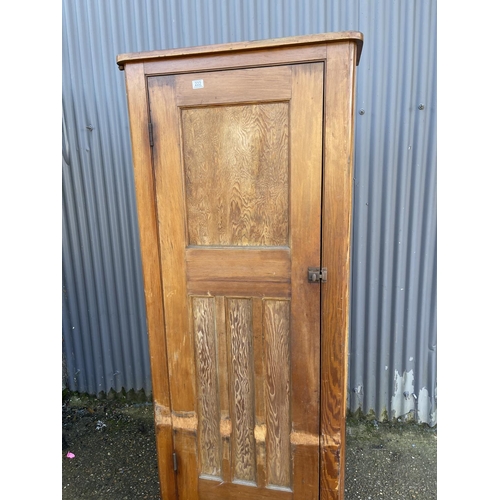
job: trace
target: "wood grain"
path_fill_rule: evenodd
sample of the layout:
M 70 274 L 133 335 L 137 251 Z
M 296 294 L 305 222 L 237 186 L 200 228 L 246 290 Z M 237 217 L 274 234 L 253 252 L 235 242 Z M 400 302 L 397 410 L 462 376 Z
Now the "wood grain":
M 188 291 L 190 294 L 203 295 L 218 295 L 229 296 L 252 297 L 264 297 L 287 298 L 291 296 L 291 288 L 289 283 L 283 283 L 244 281 L 233 281 L 208 280 L 206 281 L 192 281 L 188 282 Z
M 236 53 L 226 52 L 202 57 L 195 55 L 183 58 L 149 59 L 144 61 L 145 73 L 150 76 L 169 74 L 196 73 L 211 70 L 232 69 L 254 67 L 265 67 L 326 60 L 326 44 L 316 44 L 311 46 L 295 46 L 272 48 L 265 51 L 257 50 L 240 51 Z
M 165 328 L 169 374 L 175 374 L 175 383 L 170 384 L 171 412 L 195 412 L 197 407 L 196 386 L 195 348 L 191 324 L 192 320 L 191 303 L 187 297 L 185 259 L 184 250 L 186 246 L 184 216 L 177 208 L 184 204 L 183 181 L 181 165 L 180 130 L 174 96 L 173 82 L 171 77 L 148 78 L 148 89 L 151 117 L 155 132 L 158 136 L 152 155 L 154 167 L 155 185 L 156 213 L 161 261 L 162 294 L 155 299 L 163 304 L 165 317 Z M 175 450 L 180 463 L 184 465 L 181 472 L 177 472 L 178 498 L 196 500 L 198 496 L 196 482 L 189 476 L 198 472 L 197 449 L 197 437 L 180 430 L 173 433 Z M 143 145 L 150 152 L 149 137 L 147 143 Z M 166 129 L 170 133 L 162 134 Z
M 323 196 L 322 252 L 323 264 L 329 271 L 328 282 L 321 285 L 322 326 L 321 419 L 321 499 L 342 500 L 344 492 L 343 479 L 344 475 L 346 382 L 347 358 L 346 353 L 348 338 L 350 248 L 353 160 L 353 148 L 352 137 L 353 131 L 354 77 L 356 53 L 356 45 L 345 42 L 328 47 L 328 57 L 326 65 L 325 120 L 325 154 Z
M 292 126 L 291 145 L 291 197 L 294 201 L 291 207 L 292 286 L 291 315 L 291 333 L 292 434 L 318 436 L 320 431 L 320 285 L 308 283 L 307 270 L 309 266 L 320 266 L 321 232 L 321 199 L 318 195 L 321 190 L 322 162 L 323 102 L 315 97 L 323 94 L 324 69 L 322 62 L 294 66 L 292 75 L 293 97 L 290 105 Z M 297 498 L 317 499 L 319 492 L 318 482 L 307 478 L 319 478 L 319 447 L 317 442 L 308 446 L 309 450 L 303 452 L 303 447 L 294 447 L 293 489 Z M 300 123 L 300 130 L 295 134 L 294 123 Z
M 293 255 L 292 264 L 292 297 L 291 310 L 293 327 L 291 331 L 293 392 L 294 402 L 292 417 L 294 430 L 319 435 L 319 386 L 320 364 L 320 286 L 308 282 L 307 267 L 312 266 L 320 266 L 321 258 L 321 199 L 317 194 L 321 192 L 322 172 L 322 133 L 323 123 L 322 102 L 314 96 L 323 95 L 323 63 L 298 65 L 293 68 L 293 99 L 291 103 L 291 120 L 301 125 L 299 131 L 293 134 L 291 143 L 292 177 L 291 195 L 294 202 L 291 209 L 291 243 Z
M 220 410 L 218 390 L 215 318 L 215 298 L 192 297 L 192 304 L 196 350 L 198 406 L 199 423 L 198 430 L 200 461 L 200 473 L 215 476 L 221 476 L 221 463 L 220 422 Z
M 354 31 L 343 31 L 345 32 L 327 33 L 286 37 L 262 40 L 247 41 L 182 48 L 144 52 L 123 54 L 119 55 L 116 60 L 117 64 L 121 66 L 130 61 L 140 60 L 143 61 L 153 59 L 205 54 L 210 54 L 230 52 L 235 52 L 259 49 L 268 49 L 298 45 L 313 45 L 311 44 L 330 42 L 353 41 L 358 46 L 358 59 L 361 52 L 363 41 L 363 37 L 362 33 Z
M 202 105 L 219 104 L 241 103 L 243 95 L 246 102 L 285 101 L 291 98 L 291 87 L 290 83 L 291 75 L 290 66 L 277 67 L 271 74 L 266 68 L 254 68 L 228 71 L 204 72 L 194 75 L 176 75 L 176 97 L 177 105 L 183 107 L 193 105 L 198 106 Z M 193 89 L 193 80 L 203 80 L 203 88 Z
M 214 481 L 206 480 L 202 477 L 199 481 L 199 490 L 200 498 L 204 500 L 290 500 L 294 499 L 294 494 L 290 491 L 268 488 L 261 488 L 251 485 L 245 485 L 237 483 L 221 483 Z M 294 500 L 299 500 L 296 496 Z M 307 499 L 299 499 L 302 500 L 309 500 Z
M 159 473 L 163 499 L 318 499 L 319 485 L 323 500 L 341 500 L 343 495 L 345 412 L 349 283 L 349 244 L 351 199 L 354 75 L 362 38 L 359 32 L 174 50 L 120 57 L 120 64 L 125 64 L 140 228 L 157 431 Z M 321 285 L 307 284 L 307 267 L 314 265 L 328 267 L 329 281 Z M 193 79 L 203 79 L 208 84 L 198 95 L 189 87 Z M 179 468 L 176 475 L 172 471 L 172 449 L 178 454 Z M 153 122 L 154 146 L 150 149 L 147 122 Z M 324 186 L 320 196 L 322 156 L 324 160 Z M 322 231 L 322 262 L 319 262 L 319 238 Z M 320 200 L 324 216 L 320 223 Z M 285 68 L 291 62 L 301 64 Z
M 227 248 L 194 247 L 186 249 L 187 278 L 190 282 L 199 281 L 231 281 L 286 283 L 290 283 L 291 261 L 290 249 L 286 248 L 273 249 L 256 247 L 250 249 L 245 247 L 227 249 Z
M 319 471 L 318 467 L 319 459 L 318 445 L 304 445 L 296 444 L 292 446 L 294 459 L 293 462 L 293 483 L 294 499 L 298 500 L 300 499 L 315 500 L 322 499 L 325 497 L 320 496 L 318 475 L 319 477 Z
M 233 480 L 255 482 L 256 476 L 256 466 L 254 428 L 254 395 L 253 391 L 254 381 L 253 373 L 252 322 L 252 302 L 248 299 L 235 299 L 227 298 L 227 324 L 231 356 L 231 409 L 233 428 L 233 440 L 232 444 L 233 458 Z
M 265 352 L 263 322 L 263 302 L 261 298 L 252 298 L 253 328 L 254 375 L 255 415 L 255 424 L 254 435 L 256 439 L 257 480 L 258 487 L 265 487 L 266 483 L 266 449 L 265 432 L 260 432 L 265 428 L 266 420 L 265 393 L 266 377 L 264 353 Z M 259 439 L 259 435 L 263 436 Z
M 216 323 L 217 345 L 218 376 L 219 388 L 220 421 L 222 448 L 222 477 L 223 481 L 227 482 L 231 481 L 231 444 L 232 424 L 230 412 L 229 397 L 228 347 L 226 321 L 226 302 L 224 296 L 216 296 Z
M 129 116 L 136 118 L 130 121 L 130 128 L 134 168 L 135 188 L 139 225 L 139 231 L 142 259 L 142 267 L 148 331 L 153 397 L 155 406 L 166 409 L 167 414 L 171 408 L 167 350 L 165 339 L 165 328 L 160 267 L 159 240 L 156 217 L 155 190 L 152 164 L 147 129 L 144 125 L 148 119 L 146 84 L 142 63 L 127 64 L 126 73 L 126 80 Z M 173 440 L 171 426 L 161 418 L 155 418 L 158 467 L 162 500 L 172 500 L 176 498 L 176 485 L 172 462 Z
M 174 430 L 175 445 L 175 449 L 177 456 L 177 462 L 178 468 L 174 480 L 177 484 L 178 496 L 178 500 L 199 500 L 198 486 L 197 481 L 193 481 L 193 474 L 195 478 L 198 476 L 198 461 L 197 436 L 191 432 L 181 429 Z
M 184 200 L 178 116 L 174 98 L 175 94 L 172 77 L 155 77 L 148 80 L 151 117 L 158 139 L 153 150 L 153 159 L 155 167 L 157 220 L 160 240 L 162 289 L 165 312 L 165 326 L 167 338 L 169 373 L 176 373 L 177 382 L 170 387 L 172 411 L 195 411 L 196 407 L 194 341 L 189 324 L 190 319 L 186 283 L 185 246 L 186 248 L 184 214 L 178 208 L 184 205 Z M 163 130 L 170 130 L 169 134 L 159 134 Z
M 255 104 L 184 109 L 182 113 L 183 146 L 188 230 L 188 241 L 190 245 L 279 246 L 288 244 L 289 222 L 288 135 L 288 103 Z
M 290 301 L 264 300 L 264 327 L 266 371 L 267 380 L 266 387 L 266 418 L 267 436 L 266 440 L 267 470 L 267 481 L 269 485 L 289 487 L 291 483 L 290 443 L 289 439 L 290 431 L 290 345 L 289 325 L 290 317 Z

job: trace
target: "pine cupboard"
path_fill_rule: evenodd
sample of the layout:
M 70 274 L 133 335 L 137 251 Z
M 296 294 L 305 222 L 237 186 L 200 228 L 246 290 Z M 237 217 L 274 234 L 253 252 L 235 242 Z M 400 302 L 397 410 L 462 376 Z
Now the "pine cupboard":
M 342 499 L 344 487 L 346 390 L 349 295 L 350 243 L 355 75 L 363 40 L 361 32 L 345 32 L 119 55 L 116 62 L 125 72 L 133 156 L 150 350 L 160 485 L 163 500 L 269 499 L 284 500 Z

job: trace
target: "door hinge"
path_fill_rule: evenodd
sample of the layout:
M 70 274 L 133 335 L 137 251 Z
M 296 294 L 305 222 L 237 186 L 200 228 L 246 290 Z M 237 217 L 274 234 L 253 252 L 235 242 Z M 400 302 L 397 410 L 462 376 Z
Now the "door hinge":
M 149 122 L 148 124 L 149 136 L 150 145 L 152 148 L 153 144 L 153 127 L 152 122 Z
M 308 281 L 312 283 L 326 282 L 327 280 L 327 268 L 309 267 L 308 270 Z
M 173 454 L 173 468 L 174 472 L 177 472 L 178 468 L 177 456 L 175 452 Z

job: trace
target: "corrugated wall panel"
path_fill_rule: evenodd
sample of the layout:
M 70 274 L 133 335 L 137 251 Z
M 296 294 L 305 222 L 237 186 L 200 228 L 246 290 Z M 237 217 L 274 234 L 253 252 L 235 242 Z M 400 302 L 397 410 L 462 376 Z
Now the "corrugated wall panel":
M 361 2 L 359 30 L 364 33 L 366 42 L 359 71 L 356 107 L 365 114 L 358 114 L 356 133 L 355 197 L 353 228 L 353 281 L 351 311 L 350 409 L 360 408 L 365 412 L 372 409 L 379 418 L 386 412 L 390 416 L 410 415 L 431 424 L 435 423 L 436 393 L 436 319 L 435 315 L 436 263 L 436 8 L 434 2 L 385 2 L 385 9 L 372 2 Z
M 376 418 L 414 416 L 421 422 L 436 424 L 436 1 L 428 0 L 398 2 L 389 0 L 371 1 L 207 0 L 63 1 L 63 334 L 69 389 L 92 393 L 126 389 L 151 389 L 145 313 L 124 78 L 114 63 L 119 53 L 356 29 L 364 33 L 365 43 L 358 73 L 353 225 L 349 409 L 375 412 Z

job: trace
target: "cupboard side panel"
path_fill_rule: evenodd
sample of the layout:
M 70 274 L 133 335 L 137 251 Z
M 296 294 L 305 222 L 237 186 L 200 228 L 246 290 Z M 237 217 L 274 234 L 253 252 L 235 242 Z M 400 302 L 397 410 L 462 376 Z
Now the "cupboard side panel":
M 347 360 L 346 354 L 348 333 L 349 293 L 349 253 L 351 216 L 352 162 L 353 157 L 352 138 L 353 129 L 352 124 L 353 92 L 356 50 L 354 43 L 347 42 L 327 46 L 325 103 L 325 156 L 323 186 L 322 265 L 328 269 L 328 281 L 322 284 L 321 315 L 322 320 L 321 391 L 321 471 L 320 486 L 322 499 L 343 500 L 343 492 L 345 432 L 345 383 Z

